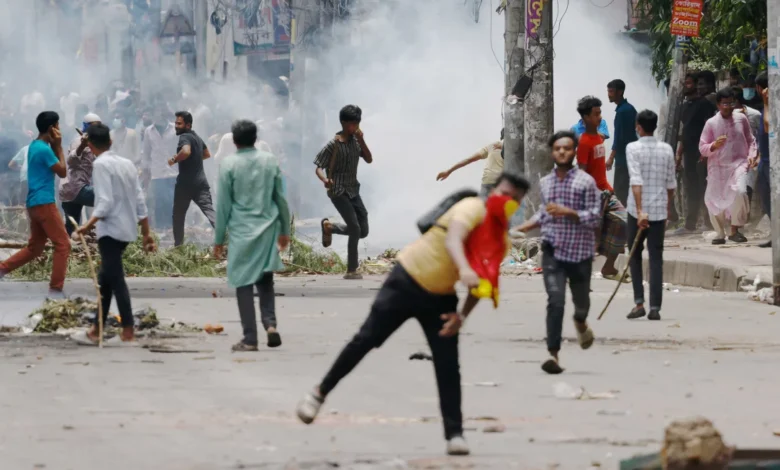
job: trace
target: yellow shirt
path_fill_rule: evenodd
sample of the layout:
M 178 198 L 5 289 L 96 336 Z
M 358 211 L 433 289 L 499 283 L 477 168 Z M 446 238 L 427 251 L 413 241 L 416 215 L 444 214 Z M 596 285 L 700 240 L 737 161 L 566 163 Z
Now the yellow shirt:
M 455 292 L 455 285 L 459 279 L 459 270 L 452 260 L 445 246 L 446 231 L 441 228 L 434 226 L 414 242 L 406 246 L 398 255 L 398 262 L 421 287 L 432 294 L 450 294 Z M 457 221 L 465 225 L 471 231 L 484 220 L 486 213 L 485 202 L 478 197 L 462 199 L 440 217 L 437 224 L 447 228 L 451 221 Z
M 503 171 L 504 165 L 504 160 L 501 154 L 503 144 L 502 141 L 497 141 L 487 146 L 480 150 L 481 155 L 486 156 L 482 179 L 482 185 L 491 185 L 495 184 L 498 178 Z

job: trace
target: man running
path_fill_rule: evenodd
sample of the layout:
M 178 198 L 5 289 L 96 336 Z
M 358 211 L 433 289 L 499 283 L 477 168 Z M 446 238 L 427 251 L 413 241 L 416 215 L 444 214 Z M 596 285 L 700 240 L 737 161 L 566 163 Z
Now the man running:
M 469 447 L 463 437 L 460 378 L 458 352 L 458 330 L 479 300 L 470 293 L 458 313 L 455 286 L 459 280 L 470 289 L 479 286 L 479 278 L 469 263 L 464 245 L 470 235 L 485 219 L 490 198 L 510 198 L 519 204 L 529 187 L 528 182 L 519 176 L 505 173 L 500 176 L 487 203 L 478 197 L 465 198 L 456 203 L 437 221 L 436 225 L 402 250 L 398 257 L 398 263 L 386 279 L 371 308 L 370 314 L 358 332 L 346 346 L 322 381 L 312 392 L 307 394 L 297 408 L 297 415 L 306 425 L 313 422 L 326 398 L 341 380 L 348 375 L 371 350 L 380 347 L 407 319 L 416 318 L 422 327 L 432 352 L 448 454 L 453 455 L 468 455 Z M 505 240 L 507 231 L 501 231 L 496 234 Z
M 581 349 L 589 349 L 594 341 L 594 335 L 587 322 L 590 305 L 590 287 L 593 257 L 595 250 L 595 229 L 599 226 L 601 212 L 599 191 L 593 178 L 575 165 L 578 140 L 572 131 L 559 131 L 550 138 L 549 143 L 556 166 L 552 173 L 541 179 L 541 202 L 539 211 L 533 218 L 520 226 L 518 230 L 526 232 L 541 226 L 543 246 L 542 271 L 545 288 L 548 296 L 546 325 L 547 329 L 547 346 L 550 357 L 542 365 L 542 369 L 549 374 L 559 374 L 564 371 L 559 362 L 566 295 L 565 288 L 568 280 L 575 309 L 574 322 Z
M 35 123 L 40 135 L 28 147 L 28 191 L 26 202 L 30 227 L 30 236 L 27 246 L 0 264 L 0 279 L 14 270 L 25 265 L 42 254 L 47 240 L 51 240 L 54 248 L 53 263 L 49 292 L 49 298 L 64 298 L 63 289 L 66 276 L 71 245 L 60 214 L 55 202 L 55 175 L 64 178 L 67 174 L 65 159 L 61 141 L 62 137 L 59 127 L 59 115 L 52 111 L 44 111 L 37 116 Z
M 346 279 L 358 280 L 363 278 L 358 272 L 358 244 L 360 239 L 366 238 L 369 232 L 368 214 L 359 192 L 360 185 L 357 179 L 358 164 L 361 157 L 369 165 L 373 160 L 372 154 L 364 139 L 363 133 L 359 126 L 362 119 L 362 109 L 353 105 L 348 105 L 341 109 L 339 116 L 342 129 L 325 146 L 318 154 L 315 160 L 316 174 L 325 186 L 328 196 L 345 223 L 332 223 L 326 218 L 321 221 L 322 235 L 322 243 L 324 247 L 330 247 L 333 234 L 348 236 L 348 257 Z
M 710 213 L 710 218 L 717 235 L 712 241 L 712 245 L 721 245 L 726 243 L 726 230 L 730 228 L 728 239 L 737 243 L 744 243 L 748 239 L 738 230 L 747 223 L 750 211 L 747 193 L 747 171 L 757 163 L 757 150 L 756 141 L 751 131 L 748 119 L 744 114 L 734 112 L 736 101 L 732 88 L 726 88 L 719 91 L 716 97 L 719 113 L 707 121 L 701 136 L 699 149 L 703 158 L 707 158 L 708 180 L 705 202 Z

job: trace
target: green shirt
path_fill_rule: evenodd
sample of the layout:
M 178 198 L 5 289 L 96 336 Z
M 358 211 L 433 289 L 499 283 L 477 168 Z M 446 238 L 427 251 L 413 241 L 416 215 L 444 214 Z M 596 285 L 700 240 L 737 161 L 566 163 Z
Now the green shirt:
M 241 149 L 236 153 L 224 158 L 220 164 L 217 192 L 217 217 L 215 231 L 215 244 L 223 245 L 229 231 L 228 264 L 228 286 L 236 288 L 256 283 L 264 273 L 285 269 L 277 247 L 278 236 L 290 234 L 290 212 L 283 191 L 281 174 L 277 158 L 270 153 L 254 149 Z

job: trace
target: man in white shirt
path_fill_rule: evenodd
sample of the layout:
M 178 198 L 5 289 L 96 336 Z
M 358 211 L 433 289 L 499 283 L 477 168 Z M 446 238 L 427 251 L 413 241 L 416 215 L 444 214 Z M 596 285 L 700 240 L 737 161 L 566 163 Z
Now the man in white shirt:
M 486 195 L 491 191 L 498 177 L 503 171 L 504 166 L 503 151 L 503 143 L 504 131 L 502 128 L 501 133 L 501 139 L 482 148 L 469 157 L 457 163 L 447 170 L 440 172 L 437 176 L 437 181 L 442 181 L 446 179 L 455 171 L 470 164 L 480 160 L 485 160 L 485 164 L 482 177 L 481 194 Z
M 173 223 L 173 207 L 174 193 L 178 171 L 177 167 L 168 165 L 168 161 L 176 152 L 178 141 L 174 125 L 170 121 L 168 112 L 161 108 L 154 112 L 154 123 L 144 130 L 142 162 L 142 186 L 149 191 L 152 202 L 153 225 L 157 230 L 171 228 Z
M 137 225 L 141 226 L 145 251 L 155 251 L 155 243 L 150 231 L 144 195 L 139 182 L 137 168 L 127 159 L 119 156 L 110 150 L 111 146 L 110 132 L 107 126 L 96 123 L 87 130 L 88 145 L 96 157 L 93 167 L 93 180 L 95 195 L 95 207 L 91 218 L 85 225 L 77 229 L 77 233 L 84 234 L 96 225 L 98 244 L 101 260 L 99 279 L 103 318 L 105 322 L 113 296 L 115 296 L 121 319 L 122 332 L 108 342 L 120 344 L 134 341 L 134 323 L 129 292 L 125 279 L 122 256 L 128 244 L 137 239 Z M 95 325 L 88 331 L 74 335 L 73 339 L 81 345 L 97 345 L 99 338 L 96 318 Z
M 663 253 L 666 224 L 674 199 L 674 192 L 676 185 L 674 152 L 668 143 L 658 141 L 654 136 L 658 121 L 658 117 L 653 111 L 645 110 L 637 114 L 636 129 L 640 139 L 627 145 L 626 151 L 631 190 L 629 194 L 627 212 L 628 245 L 632 247 L 636 237 L 640 237 L 637 247 L 630 261 L 635 306 L 628 315 L 627 319 L 635 319 L 645 316 L 642 259 L 643 243 L 647 241 L 649 260 L 650 311 L 648 320 L 660 320 L 663 286 Z
M 125 116 L 120 112 L 116 112 L 112 123 L 111 138 L 113 147 L 118 155 L 130 160 L 139 170 L 141 166 L 140 140 L 135 130 L 127 127 Z

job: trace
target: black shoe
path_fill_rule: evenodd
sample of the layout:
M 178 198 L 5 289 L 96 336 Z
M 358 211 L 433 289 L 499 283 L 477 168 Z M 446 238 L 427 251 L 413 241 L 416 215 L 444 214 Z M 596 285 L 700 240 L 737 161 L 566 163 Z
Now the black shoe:
M 726 242 L 725 238 L 717 238 L 712 240 L 712 245 L 724 245 Z
M 746 237 L 742 234 L 740 232 L 736 232 L 735 234 L 728 237 L 728 239 L 736 243 L 744 243 L 748 241 Z
M 771 248 L 772 246 L 772 240 L 765 242 L 758 245 L 761 248 Z
M 267 346 L 271 348 L 279 347 L 282 343 L 280 334 L 277 332 L 267 332 Z
M 631 310 L 631 312 L 627 315 L 627 319 L 637 319 L 645 316 L 646 314 L 644 307 L 636 307 Z
M 541 366 L 542 370 L 549 374 L 554 375 L 561 374 L 564 370 L 559 364 L 557 360 L 553 357 L 548 358 Z
M 647 318 L 649 320 L 655 320 L 653 321 L 661 320 L 661 318 L 660 314 L 658 310 L 651 310 Z

